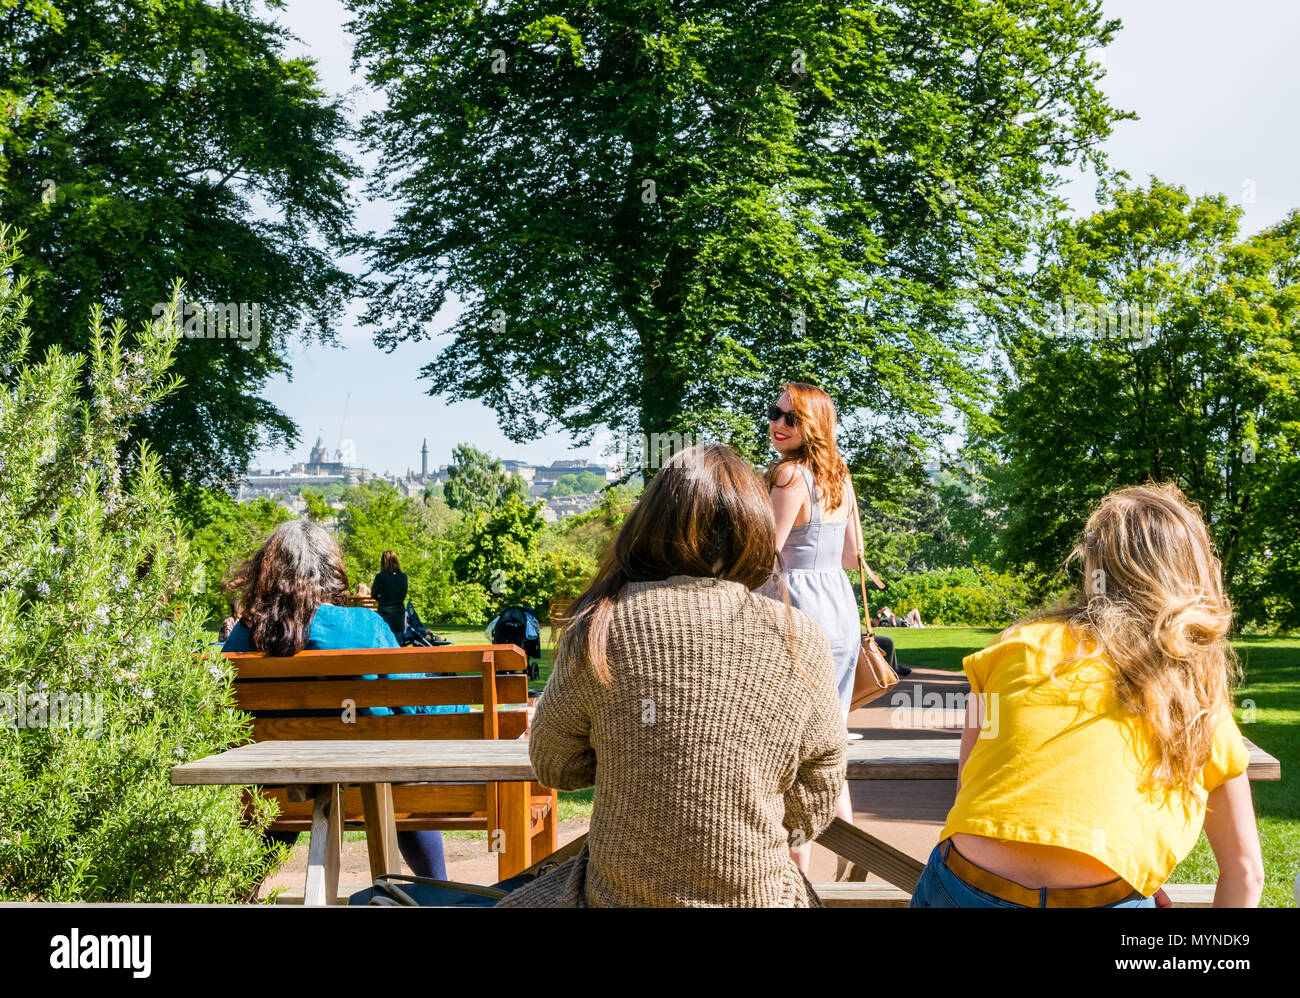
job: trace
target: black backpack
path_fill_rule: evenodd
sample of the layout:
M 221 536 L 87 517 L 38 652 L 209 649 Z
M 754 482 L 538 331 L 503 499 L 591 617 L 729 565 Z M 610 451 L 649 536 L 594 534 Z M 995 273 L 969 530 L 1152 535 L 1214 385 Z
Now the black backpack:
M 492 631 L 492 640 L 494 644 L 513 644 L 518 646 L 524 651 L 527 662 L 527 671 L 530 679 L 537 679 L 539 675 L 539 663 L 541 656 L 540 624 L 532 607 L 527 605 L 517 605 L 504 608 L 496 619 Z

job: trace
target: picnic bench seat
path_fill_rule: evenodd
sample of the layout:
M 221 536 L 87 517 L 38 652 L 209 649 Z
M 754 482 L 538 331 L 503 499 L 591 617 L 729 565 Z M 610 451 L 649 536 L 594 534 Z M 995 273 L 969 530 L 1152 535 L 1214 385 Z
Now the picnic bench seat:
M 253 737 L 258 742 L 281 740 L 516 739 L 527 734 L 529 693 L 524 652 L 515 645 L 372 649 L 306 650 L 288 658 L 254 653 L 223 653 L 236 669 L 234 689 L 237 706 L 254 714 Z M 513 876 L 556 848 L 558 793 L 537 783 L 490 783 L 386 784 L 347 788 L 341 800 L 344 824 L 365 824 L 373 875 L 398 871 L 396 843 L 378 830 L 487 830 L 489 850 L 497 852 L 500 879 Z M 263 793 L 277 802 L 280 812 L 270 831 L 311 831 L 314 805 L 310 795 L 283 787 L 264 787 Z M 428 706 L 472 705 L 468 713 L 367 715 L 365 709 Z M 326 716 L 256 716 L 271 712 L 308 712 Z M 435 673 L 435 678 L 382 678 L 412 673 Z

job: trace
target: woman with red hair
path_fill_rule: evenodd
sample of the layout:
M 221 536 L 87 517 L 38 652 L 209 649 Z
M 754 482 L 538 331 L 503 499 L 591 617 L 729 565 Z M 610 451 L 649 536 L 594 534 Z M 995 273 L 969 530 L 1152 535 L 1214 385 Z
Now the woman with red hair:
M 835 437 L 837 417 L 835 405 L 825 391 L 805 383 L 787 383 L 778 401 L 768 409 L 769 439 L 780 456 L 768 469 L 766 478 L 775 520 L 776 544 L 780 552 L 780 575 L 792 605 L 809 615 L 821 626 L 830 643 L 835 662 L 836 691 L 845 721 L 849 714 L 861 633 L 858 607 L 845 569 L 857 569 L 862 538 L 849 470 L 837 447 Z M 837 804 L 837 816 L 852 821 L 852 812 L 846 783 Z M 811 845 L 793 848 L 796 865 L 806 872 Z M 877 587 L 884 584 L 867 568 Z

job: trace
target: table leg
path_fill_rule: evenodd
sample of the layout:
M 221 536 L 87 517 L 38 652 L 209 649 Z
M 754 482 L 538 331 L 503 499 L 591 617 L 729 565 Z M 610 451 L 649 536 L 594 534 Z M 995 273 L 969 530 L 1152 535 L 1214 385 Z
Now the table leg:
M 365 820 L 367 846 L 372 877 L 377 878 L 385 874 L 401 872 L 400 857 L 397 845 L 392 788 L 390 783 L 362 784 L 360 790 Z
M 500 835 L 495 845 L 498 850 L 498 877 L 503 880 L 516 875 L 526 869 L 531 863 L 530 807 L 529 792 L 531 784 L 526 782 L 498 782 L 498 819 L 500 823 Z
M 304 906 L 320 906 L 336 904 L 337 898 L 342 837 L 343 811 L 342 788 L 338 783 L 315 786 L 312 823 L 309 844 L 307 872 L 304 893 Z
M 818 843 L 840 856 L 875 873 L 887 882 L 912 894 L 924 868 L 924 864 L 837 816 L 818 839 Z

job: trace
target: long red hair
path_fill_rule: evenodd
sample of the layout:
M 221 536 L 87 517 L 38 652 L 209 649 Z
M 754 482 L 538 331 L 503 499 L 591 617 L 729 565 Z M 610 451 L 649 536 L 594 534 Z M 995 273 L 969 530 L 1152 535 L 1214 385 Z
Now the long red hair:
M 837 410 L 829 395 L 818 387 L 804 383 L 786 383 L 783 387 L 791 399 L 791 409 L 803 434 L 803 443 L 800 448 L 776 460 L 767 468 L 766 479 L 769 490 L 776 482 L 786 465 L 805 464 L 810 468 L 823 509 L 830 511 L 838 509 L 842 503 L 849 473 L 847 464 L 840 454 L 836 442 Z

